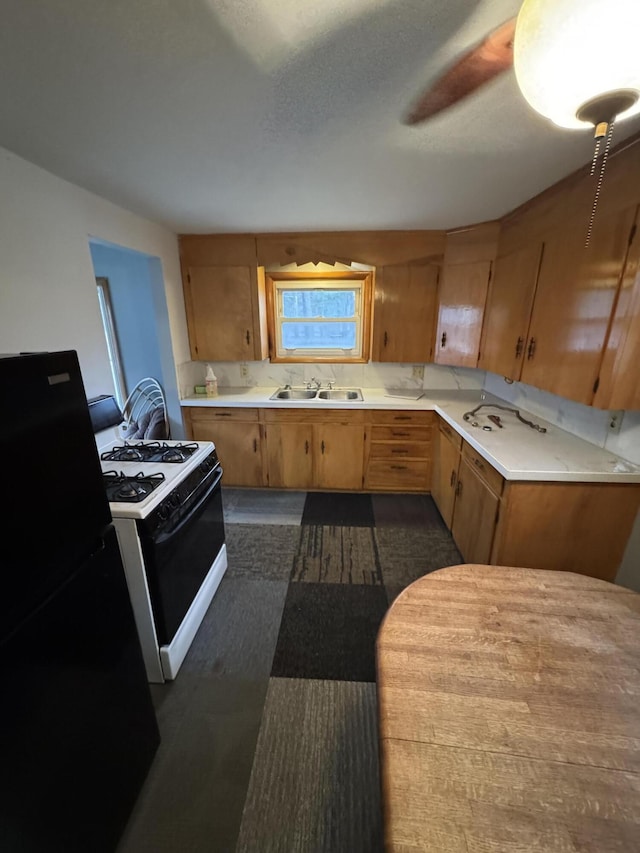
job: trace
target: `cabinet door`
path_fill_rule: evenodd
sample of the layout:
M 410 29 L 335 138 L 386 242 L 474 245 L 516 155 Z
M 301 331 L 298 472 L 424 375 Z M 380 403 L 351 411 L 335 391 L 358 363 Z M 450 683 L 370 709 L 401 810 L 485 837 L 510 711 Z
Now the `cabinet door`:
M 259 486 L 264 485 L 260 425 L 255 423 L 232 421 L 211 421 L 198 420 L 193 422 L 192 431 L 194 440 L 214 441 L 224 473 L 223 486 Z
M 545 240 L 544 256 L 541 263 L 529 334 L 521 378 L 523 382 L 585 404 L 592 402 L 607 331 L 627 252 L 630 232 L 635 216 L 635 207 L 611 213 L 601 211 L 597 215 L 590 246 L 585 248 L 587 220 L 581 216 L 568 222 L 565 227 Z
M 499 499 L 476 473 L 463 457 L 459 469 L 452 529 L 452 535 L 465 561 L 470 563 L 489 564 L 496 523 Z
M 437 309 L 438 268 L 434 265 L 424 266 L 397 265 L 381 267 L 376 271 L 373 334 L 373 360 L 380 362 L 423 363 L 433 361 L 434 338 Z
M 453 519 L 455 496 L 460 458 L 460 442 L 455 443 L 440 429 L 437 438 L 437 444 L 434 461 L 432 480 L 432 496 L 447 528 L 451 529 Z
M 358 491 L 362 489 L 364 456 L 364 429 L 362 424 L 322 424 L 314 427 L 315 433 L 314 451 L 315 467 L 315 485 L 321 489 L 341 489 Z
M 189 267 L 185 287 L 185 300 L 193 360 L 230 361 L 252 360 L 260 357 L 256 352 L 256 327 L 259 335 L 259 324 L 255 322 L 253 298 L 258 288 L 256 269 L 248 266 L 213 266 L 209 267 Z
M 440 286 L 438 324 L 436 339 L 436 363 L 470 367 L 477 367 L 485 306 L 491 268 L 490 260 L 470 263 L 445 265 Z
M 268 481 L 270 487 L 305 489 L 313 487 L 313 428 L 311 424 L 297 423 L 269 424 L 267 428 L 266 442 Z
M 542 245 L 538 243 L 499 257 L 495 261 L 485 314 L 479 367 L 514 380 L 519 380 L 528 336 L 529 323 L 533 304 L 542 252 Z
M 636 229 L 635 236 L 629 250 L 618 300 L 605 348 L 602 366 L 600 371 L 598 388 L 592 404 L 599 408 L 634 410 L 640 409 L 640 346 L 640 237 Z

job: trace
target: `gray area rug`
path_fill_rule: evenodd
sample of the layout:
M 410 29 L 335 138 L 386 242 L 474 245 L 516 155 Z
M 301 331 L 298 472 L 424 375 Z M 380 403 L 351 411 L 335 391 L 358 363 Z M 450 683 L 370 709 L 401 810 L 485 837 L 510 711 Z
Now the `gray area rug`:
M 238 842 L 237 853 L 376 853 L 383 850 L 379 785 L 376 695 L 375 684 L 272 678 L 270 682 Z
M 302 530 L 297 554 L 294 559 L 291 580 L 296 581 L 320 583 L 338 583 L 376 585 L 382 584 L 382 577 L 375 531 L 372 527 L 343 527 L 304 525 Z
M 462 558 L 449 533 L 445 530 L 434 528 L 409 528 L 383 527 L 376 530 L 376 534 L 383 579 L 385 586 L 403 588 L 429 572 L 451 565 L 456 565 L 463 562 Z
M 235 578 L 242 577 L 260 580 L 289 580 L 295 558 L 298 552 L 301 530 L 301 526 L 261 524 L 257 525 L 237 524 L 225 524 L 228 564 L 227 577 Z

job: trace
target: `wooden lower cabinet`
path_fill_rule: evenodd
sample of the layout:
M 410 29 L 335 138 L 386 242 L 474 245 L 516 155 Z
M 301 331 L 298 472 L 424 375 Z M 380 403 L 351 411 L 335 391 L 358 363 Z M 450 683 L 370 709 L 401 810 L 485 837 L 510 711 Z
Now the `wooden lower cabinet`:
M 467 563 L 489 564 L 490 560 L 500 498 L 476 471 L 467 456 L 463 455 L 460 461 L 455 492 L 455 505 L 451 530 L 452 536 Z
M 439 428 L 436 432 L 436 437 L 431 490 L 432 497 L 448 529 L 452 527 L 457 480 L 462 444 L 462 438 L 447 423 L 440 419 Z
M 440 418 L 432 495 L 460 551 L 465 562 L 574 572 L 610 581 L 614 580 L 640 505 L 640 485 L 585 482 L 509 482 Z
M 640 486 L 633 484 L 507 482 L 505 488 L 492 554 L 491 563 L 496 564 L 576 572 L 609 581 L 614 580 L 640 505 Z
M 364 488 L 371 491 L 426 492 L 431 488 L 432 445 L 432 435 L 435 416 L 433 412 L 389 411 L 368 411 L 369 422 L 367 429 Z
M 314 444 L 313 425 L 306 423 L 269 423 L 267 430 L 266 452 L 267 468 L 267 478 L 269 486 L 276 488 L 307 489 L 313 488 L 314 484 L 313 472 Z
M 364 436 L 364 414 L 361 410 L 265 409 L 262 413 L 266 434 L 267 481 L 270 487 L 286 488 L 361 491 L 363 486 Z
M 257 409 L 193 407 L 185 407 L 184 418 L 188 437 L 194 440 L 213 441 L 223 468 L 223 484 L 229 486 L 264 486 L 262 430 Z

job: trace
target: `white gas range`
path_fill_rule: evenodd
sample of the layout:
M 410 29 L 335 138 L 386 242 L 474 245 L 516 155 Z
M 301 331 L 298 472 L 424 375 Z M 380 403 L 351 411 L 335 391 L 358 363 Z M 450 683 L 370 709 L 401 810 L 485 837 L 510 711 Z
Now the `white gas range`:
M 103 478 L 119 543 L 149 681 L 160 682 L 175 678 L 227 567 L 220 483 L 223 472 L 212 442 L 149 441 L 111 442 L 100 449 Z

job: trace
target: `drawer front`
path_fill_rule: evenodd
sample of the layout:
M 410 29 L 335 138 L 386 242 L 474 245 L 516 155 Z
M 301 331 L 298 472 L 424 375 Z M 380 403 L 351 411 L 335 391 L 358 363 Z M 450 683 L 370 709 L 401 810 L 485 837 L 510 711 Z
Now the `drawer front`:
M 300 423 L 323 424 L 361 424 L 365 422 L 365 412 L 361 410 L 313 408 L 267 408 L 263 410 L 263 418 L 265 423 Z
M 242 407 L 191 407 L 188 410 L 189 416 L 192 422 L 205 421 L 209 422 L 219 420 L 228 421 L 232 420 L 241 421 L 258 422 L 258 408 Z
M 424 425 L 429 425 L 433 424 L 435 417 L 435 413 L 431 411 L 416 411 L 396 410 L 392 411 L 374 410 L 369 411 L 371 422 L 375 424 Z
M 372 442 L 370 446 L 369 459 L 386 459 L 409 458 L 425 459 L 430 457 L 430 452 L 431 446 L 429 442 L 417 442 L 400 441 L 396 442 Z
M 465 441 L 462 452 L 463 457 L 485 482 L 494 493 L 499 497 L 502 493 L 504 484 L 504 480 L 501 474 L 495 469 L 479 454 L 469 445 Z
M 374 425 L 371 428 L 371 440 L 374 442 L 378 441 L 387 442 L 391 441 L 410 442 L 431 442 L 431 428 L 428 426 L 407 426 L 399 424 L 386 426 Z
M 459 449 L 461 450 L 463 438 L 445 421 L 440 418 L 439 425 L 439 431 L 443 434 Z
M 416 460 L 403 462 L 399 460 L 375 460 L 370 462 L 367 468 L 365 479 L 365 489 L 372 490 L 409 491 L 428 491 L 430 487 L 430 476 L 431 466 L 429 460 Z

